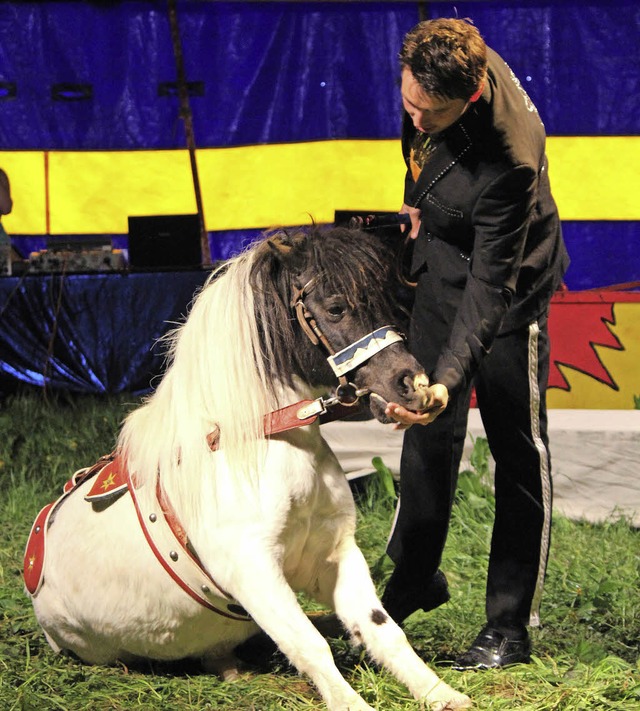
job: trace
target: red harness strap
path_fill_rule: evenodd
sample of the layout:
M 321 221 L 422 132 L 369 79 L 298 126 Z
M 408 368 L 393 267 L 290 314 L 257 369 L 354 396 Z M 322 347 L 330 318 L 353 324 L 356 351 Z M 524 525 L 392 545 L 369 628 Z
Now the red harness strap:
M 332 404 L 327 410 L 321 397 L 315 400 L 304 400 L 266 414 L 264 418 L 264 436 L 269 437 L 293 429 L 312 424 L 319 418 L 321 425 L 330 422 L 361 412 L 361 405 L 346 405 L 339 403 Z M 216 426 L 207 436 L 207 442 L 210 449 L 215 452 L 219 446 L 219 430 Z
M 113 455 L 104 456 L 92 467 L 79 470 L 65 484 L 63 488 L 63 494 L 55 501 L 44 507 L 39 513 L 32 527 L 25 550 L 23 565 L 23 570 L 26 588 L 31 595 L 36 595 L 43 583 L 43 572 L 46 555 L 46 532 L 59 505 L 83 482 L 105 469 L 113 459 Z
M 42 585 L 43 579 L 42 573 L 44 565 L 46 549 L 45 545 L 46 539 L 46 533 L 49 523 L 49 518 L 53 509 L 60 499 L 47 505 L 40 511 L 32 527 L 25 550 L 23 566 L 25 585 L 28 591 L 32 595 L 36 595 Z
M 103 458 L 93 467 L 77 472 L 64 487 L 64 493 L 55 501 L 42 509 L 33 525 L 24 556 L 24 577 L 27 590 L 35 597 L 44 583 L 43 569 L 46 558 L 47 531 L 53 520 L 53 516 L 61 502 L 92 476 L 96 478 L 84 499 L 90 503 L 114 501 L 128 490 L 144 536 L 159 562 L 175 582 L 198 603 L 222 616 L 239 621 L 251 621 L 250 616 L 232 597 L 217 584 L 205 569 L 190 545 L 186 531 L 161 487 L 160 479 L 156 479 L 156 497 L 147 508 L 138 498 L 126 466 L 121 458 L 112 454 Z
M 194 579 L 199 577 L 205 580 L 198 585 L 188 584 L 173 564 L 174 560 L 171 554 L 167 556 L 156 543 L 140 507 L 127 470 L 119 457 L 112 453 L 103 457 L 92 467 L 77 471 L 64 486 L 63 493 L 56 501 L 45 506 L 39 513 L 32 527 L 25 550 L 23 570 L 26 588 L 30 594 L 35 596 L 44 582 L 43 572 L 46 555 L 46 533 L 60 504 L 85 481 L 95 476 L 95 480 L 85 498 L 89 502 L 114 500 L 126 491 L 130 492 L 144 535 L 159 561 L 171 576 L 189 595 L 208 608 L 233 619 L 250 619 L 240 607 L 234 604 L 231 596 L 219 587 L 204 568 L 189 545 L 187 534 L 164 493 L 158 478 L 156 489 L 159 511 L 167 525 L 166 537 L 174 539 L 181 548 L 182 559 L 186 556 L 194 563 L 188 576 Z M 335 402 L 328 406 L 322 398 L 314 400 L 304 400 L 264 415 L 264 433 L 266 437 L 314 423 L 319 417 L 321 425 L 359 412 L 359 407 Z M 217 450 L 219 445 L 219 431 L 216 427 L 206 438 L 211 451 Z M 225 600 L 230 614 L 211 604 L 211 597 Z
M 185 529 L 178 518 L 157 477 L 155 489 L 156 496 L 150 500 L 146 497 L 138 497 L 130 475 L 123 466 L 128 483 L 128 489 L 145 539 L 161 565 L 179 587 L 197 602 L 213 612 L 236 621 L 251 621 L 251 617 L 212 577 L 204 567 L 190 543 Z

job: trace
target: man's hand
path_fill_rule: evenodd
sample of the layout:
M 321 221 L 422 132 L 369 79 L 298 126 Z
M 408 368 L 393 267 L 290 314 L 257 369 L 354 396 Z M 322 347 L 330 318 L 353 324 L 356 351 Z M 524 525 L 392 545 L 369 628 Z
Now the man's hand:
M 396 403 L 388 402 L 385 413 L 395 421 L 394 429 L 403 430 L 407 429 L 415 424 L 423 425 L 427 425 L 434 421 L 445 409 L 448 403 L 449 396 L 448 389 L 443 385 L 439 383 L 434 383 L 429 389 L 431 397 L 426 410 L 421 413 L 411 411 Z
M 416 239 L 417 237 L 421 222 L 421 210 L 407 205 L 403 204 L 399 212 L 402 214 L 409 214 L 411 221 L 411 229 L 408 235 L 410 239 Z M 402 225 L 402 232 L 406 231 L 406 227 Z

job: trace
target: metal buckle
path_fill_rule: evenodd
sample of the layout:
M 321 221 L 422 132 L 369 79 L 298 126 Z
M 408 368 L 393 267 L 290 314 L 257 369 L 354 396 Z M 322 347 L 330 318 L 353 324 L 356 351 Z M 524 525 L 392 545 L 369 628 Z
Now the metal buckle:
M 354 406 L 358 401 L 361 394 L 353 383 L 348 382 L 339 385 L 336 390 L 336 399 L 341 404 L 348 407 Z
M 335 395 L 328 398 L 324 398 L 320 397 L 297 410 L 296 417 L 300 420 L 304 420 L 314 416 L 325 414 L 328 408 L 338 404 L 348 407 L 352 407 L 358 403 L 359 398 L 369 393 L 369 389 L 357 389 L 353 383 L 348 382 L 342 384 L 337 387 Z
M 302 407 L 296 412 L 296 417 L 300 420 L 304 420 L 314 416 L 317 416 L 325 413 L 327 401 L 322 398 L 318 398 Z

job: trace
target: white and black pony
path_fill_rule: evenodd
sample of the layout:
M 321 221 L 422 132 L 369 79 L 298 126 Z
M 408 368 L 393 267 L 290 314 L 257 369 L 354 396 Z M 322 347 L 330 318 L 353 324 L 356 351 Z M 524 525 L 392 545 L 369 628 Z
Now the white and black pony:
M 384 611 L 354 537 L 356 517 L 352 494 L 337 460 L 322 436 L 318 420 L 363 397 L 378 420 L 385 422 L 385 402 L 395 401 L 417 411 L 429 406 L 428 380 L 393 326 L 386 278 L 388 259 L 373 235 L 340 228 L 323 231 L 315 229 L 266 237 L 214 273 L 197 296 L 186 322 L 169 335 L 169 366 L 156 391 L 126 419 L 113 454 L 73 476 L 60 499 L 44 508 L 34 525 L 25 556 L 25 579 L 37 618 L 54 650 L 68 650 L 86 662 L 100 664 L 147 658 L 158 660 L 201 658 L 208 668 L 230 677 L 235 669 L 234 648 L 262 628 L 299 671 L 310 677 L 330 709 L 358 711 L 370 708 L 336 669 L 328 644 L 298 604 L 295 591 L 302 591 L 334 611 L 354 641 L 364 645 L 372 658 L 387 668 L 432 710 L 468 708 L 470 700 L 441 681 L 414 653 L 401 630 Z M 337 383 L 336 396 L 323 398 Z

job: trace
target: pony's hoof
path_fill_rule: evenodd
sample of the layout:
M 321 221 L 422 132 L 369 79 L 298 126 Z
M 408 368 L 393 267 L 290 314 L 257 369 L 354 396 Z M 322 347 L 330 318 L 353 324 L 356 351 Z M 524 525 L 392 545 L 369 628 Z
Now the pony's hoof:
M 220 679 L 224 682 L 231 682 L 239 679 L 241 675 L 238 669 L 234 668 L 235 669 L 226 669 L 220 673 Z
M 461 709 L 467 709 L 472 707 L 473 703 L 469 697 L 460 693 L 454 692 L 454 695 L 449 699 L 431 703 L 428 707 L 431 711 L 457 711 Z
M 216 674 L 224 682 L 236 681 L 241 675 L 238 666 L 238 660 L 234 655 L 220 658 L 207 658 L 203 659 L 203 667 L 206 672 Z

